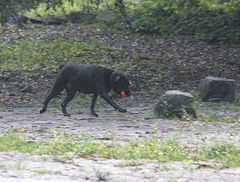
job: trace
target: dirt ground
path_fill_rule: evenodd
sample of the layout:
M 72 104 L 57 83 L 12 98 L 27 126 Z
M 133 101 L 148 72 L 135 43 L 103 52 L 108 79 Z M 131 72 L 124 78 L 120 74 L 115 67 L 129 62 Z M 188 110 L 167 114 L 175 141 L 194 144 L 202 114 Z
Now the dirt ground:
M 240 125 L 236 123 L 229 123 L 207 122 L 158 119 L 149 119 L 153 109 L 153 105 L 139 104 L 138 106 L 128 107 L 128 113 L 124 114 L 120 114 L 109 106 L 101 107 L 97 107 L 96 110 L 99 114 L 99 118 L 90 117 L 88 113 L 88 107 L 84 107 L 82 110 L 85 114 L 76 114 L 69 109 L 69 113 L 73 113 L 71 117 L 64 117 L 61 113 L 51 112 L 51 106 L 47 113 L 40 115 L 38 107 L 16 109 L 12 112 L 0 112 L 0 127 L 2 131 L 12 129 L 24 129 L 28 131 L 26 134 L 33 140 L 52 138 L 50 132 L 42 132 L 42 130 L 47 131 L 52 131 L 57 130 L 61 132 L 74 133 L 83 133 L 104 140 L 105 138 L 114 137 L 116 142 L 125 143 L 132 139 L 145 138 L 149 138 L 153 134 L 160 139 L 164 140 L 174 138 L 187 145 L 192 146 L 196 146 L 204 142 L 211 142 L 223 139 L 230 139 L 240 143 L 239 137 L 240 129 Z M 215 181 L 219 182 L 228 181 L 234 182 L 240 181 L 240 168 L 230 168 L 216 169 L 209 167 L 214 164 L 194 162 L 169 162 L 160 164 L 153 161 L 145 162 L 141 165 L 120 167 L 120 164 L 127 161 L 116 159 L 104 159 L 100 158 L 92 159 L 76 158 L 70 163 L 55 162 L 50 157 L 19 153 L 20 152 L 0 152 L 0 181 L 9 182 L 17 182 L 32 181 L 36 182 L 49 181 L 53 182 L 90 181 L 99 181 L 102 175 L 104 180 L 111 181 L 140 181 L 192 181 L 198 182 L 203 181 Z M 46 173 L 42 174 L 37 170 L 50 170 L 51 174 Z

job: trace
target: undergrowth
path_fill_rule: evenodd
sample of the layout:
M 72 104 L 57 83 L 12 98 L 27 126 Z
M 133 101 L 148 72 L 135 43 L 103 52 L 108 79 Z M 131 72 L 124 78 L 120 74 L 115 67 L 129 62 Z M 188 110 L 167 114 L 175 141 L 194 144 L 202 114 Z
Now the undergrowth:
M 123 73 L 128 76 L 131 76 L 131 80 L 134 84 L 136 88 L 142 88 L 146 85 L 140 84 L 147 81 L 151 84 L 156 84 L 154 83 L 163 79 L 159 76 L 157 76 L 162 74 L 161 68 L 163 65 L 157 62 L 145 59 L 143 53 L 137 53 L 130 50 L 127 52 L 119 49 L 106 46 L 98 41 L 95 37 L 92 37 L 92 42 L 88 44 L 84 42 L 78 42 L 66 41 L 59 38 L 55 40 L 26 41 L 14 44 L 0 43 L 0 58 L 1 70 L 13 71 L 15 73 L 26 74 L 29 76 L 54 76 L 58 70 L 58 66 L 62 63 L 72 63 L 72 62 L 84 64 L 95 64 L 104 65 L 115 70 Z M 156 79 L 151 77 L 157 74 Z
M 199 40 L 205 42 L 216 42 L 239 43 L 240 39 L 239 23 L 240 7 L 240 2 L 237 0 L 176 0 L 154 0 L 150 1 L 144 0 L 133 0 L 135 1 L 126 0 L 123 2 L 134 28 L 134 32 L 146 34 L 171 36 L 182 35 L 188 35 L 196 37 Z M 28 4 L 21 2 L 4 2 L 0 8 L 2 12 L 1 24 L 5 24 L 8 18 L 16 18 L 18 14 L 24 12 L 25 15 L 29 17 L 33 17 L 37 15 L 46 16 L 57 14 L 67 14 L 74 11 L 84 11 L 90 13 L 97 13 L 102 9 L 114 12 L 116 17 L 114 20 L 105 22 L 103 24 L 123 30 L 129 28 L 123 16 L 115 5 L 115 0 L 106 1 L 102 0 L 93 1 L 81 0 L 83 1 L 73 0 L 70 2 L 67 0 L 63 0 L 56 2 L 40 3 L 34 4 L 33 9 L 29 2 Z M 17 3 L 16 7 L 14 3 Z
M 41 141 L 29 141 L 28 138 L 23 137 L 18 133 L 13 133 L 11 132 L 0 136 L 0 151 L 17 151 L 25 153 L 38 154 L 40 155 L 45 154 L 52 156 L 55 160 L 64 162 L 64 161 L 79 157 L 84 158 L 97 158 L 95 157 L 134 160 L 145 159 L 155 160 L 159 162 L 182 161 L 214 161 L 223 167 L 240 167 L 240 146 L 234 142 L 225 140 L 211 143 L 205 143 L 199 146 L 193 147 L 189 147 L 174 139 L 164 140 L 160 140 L 153 135 L 151 138 L 143 140 L 132 140 L 125 144 L 119 144 L 115 141 L 106 143 L 100 139 L 100 141 L 83 134 L 75 134 L 69 135 L 65 133 L 61 133 L 56 131 L 51 133 L 55 135 L 53 139 Z

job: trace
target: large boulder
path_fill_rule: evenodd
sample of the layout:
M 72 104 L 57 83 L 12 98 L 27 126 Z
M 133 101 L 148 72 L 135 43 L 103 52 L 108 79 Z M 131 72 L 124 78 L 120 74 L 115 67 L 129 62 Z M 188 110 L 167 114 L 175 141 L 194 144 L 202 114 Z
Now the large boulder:
M 40 16 L 32 18 L 29 19 L 31 23 L 45 24 L 54 25 L 60 25 L 65 23 L 68 22 L 69 18 L 68 15 L 51 15 L 53 16 L 43 17 L 38 17 Z
M 155 105 L 154 112 L 155 116 L 160 117 L 166 117 L 166 118 L 174 116 L 181 118 L 186 114 L 190 115 L 195 118 L 198 116 L 196 116 L 196 112 L 191 106 L 194 100 L 194 98 L 191 94 L 187 92 L 183 92 L 178 90 L 171 90 L 166 92 L 165 92 L 162 98 L 156 106 Z
M 193 95 L 187 92 L 183 92 L 178 90 L 169 90 L 164 93 L 164 99 L 167 103 L 170 109 L 172 109 L 172 110 L 181 108 L 183 106 L 189 106 L 193 103 L 194 99 Z
M 76 12 L 71 12 L 69 15 L 69 17 L 71 21 L 71 23 L 91 23 L 95 21 L 96 19 L 97 14 L 92 13 L 88 13 L 80 11 L 74 11 Z
M 21 13 L 18 18 L 20 22 L 24 23 L 25 25 L 27 23 L 28 19 L 29 18 L 23 15 Z
M 103 21 L 114 20 L 115 18 L 114 13 L 110 11 L 104 10 L 100 10 L 96 18 L 99 20 L 105 20 Z
M 202 101 L 228 101 L 230 102 L 234 100 L 235 99 L 236 81 L 232 79 L 230 79 L 220 78 L 216 77 L 209 76 L 204 79 L 202 79 L 199 86 L 200 96 Z

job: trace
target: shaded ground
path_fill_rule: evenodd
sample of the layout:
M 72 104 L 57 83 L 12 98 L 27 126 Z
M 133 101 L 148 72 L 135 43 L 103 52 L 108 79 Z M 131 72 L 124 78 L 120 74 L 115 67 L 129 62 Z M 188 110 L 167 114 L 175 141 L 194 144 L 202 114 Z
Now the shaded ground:
M 24 29 L 15 29 L 12 24 L 7 24 L 4 28 L 4 32 L 0 35 L 0 41 L 9 44 L 20 43 L 26 41 L 49 40 L 55 40 L 61 37 L 64 41 L 83 42 L 89 44 L 95 40 L 110 48 L 114 51 L 119 51 L 123 53 L 125 61 L 132 61 L 133 58 L 138 62 L 144 63 L 145 67 L 136 68 L 132 65 L 133 68 L 126 74 L 130 74 L 131 86 L 135 89 L 139 89 L 148 90 L 150 96 L 163 90 L 174 89 L 180 89 L 186 91 L 198 89 L 199 81 L 207 76 L 214 76 L 235 79 L 237 84 L 237 91 L 239 90 L 240 76 L 239 66 L 240 52 L 240 46 L 228 44 L 214 44 L 210 45 L 202 44 L 188 37 L 167 38 L 161 37 L 140 37 L 116 31 L 114 32 L 108 29 L 102 29 L 91 27 L 84 27 L 80 25 L 69 24 L 60 26 L 26 25 Z M 55 76 L 42 75 L 36 77 L 32 77 L 27 74 L 20 74 L 14 71 L 5 71 L 0 69 L 0 76 L 6 77 L 9 81 L 6 82 L 0 78 L 0 94 L 0 103 L 9 106 L 15 106 L 23 103 L 23 105 L 34 103 L 34 99 L 42 99 L 47 95 Z M 111 54 L 99 59 L 98 64 L 114 61 L 121 61 L 122 57 L 115 57 Z M 18 91 L 29 85 L 33 85 L 33 95 L 27 95 Z M 147 66 L 149 72 L 145 73 L 144 70 Z M 132 57 L 133 54 L 138 54 L 138 57 Z M 56 72 L 58 69 L 58 65 L 56 65 Z M 80 61 L 85 58 L 79 58 Z M 145 94 L 143 98 L 147 98 Z

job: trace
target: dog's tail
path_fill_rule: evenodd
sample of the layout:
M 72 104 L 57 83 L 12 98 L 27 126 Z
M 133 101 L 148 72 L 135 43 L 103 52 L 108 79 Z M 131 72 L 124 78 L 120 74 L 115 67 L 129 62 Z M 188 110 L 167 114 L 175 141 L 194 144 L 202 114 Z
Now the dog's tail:
M 64 64 L 60 64 L 59 66 L 59 70 L 61 70 L 64 66 Z

